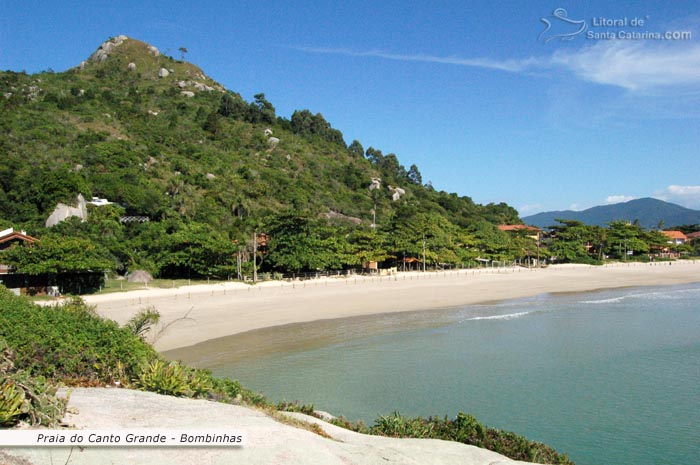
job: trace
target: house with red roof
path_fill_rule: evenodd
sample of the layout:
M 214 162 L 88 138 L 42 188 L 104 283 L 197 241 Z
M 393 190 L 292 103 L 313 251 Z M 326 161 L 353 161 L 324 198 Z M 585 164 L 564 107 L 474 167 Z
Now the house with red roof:
M 27 288 L 36 285 L 35 280 L 30 280 L 27 276 L 14 273 L 10 266 L 2 263 L 2 252 L 15 244 L 22 243 L 33 243 L 39 240 L 31 236 L 27 235 L 25 231 L 16 231 L 11 227 L 0 232 L 0 284 L 4 285 L 18 294 L 25 292 Z
M 686 234 L 686 237 L 688 241 L 690 241 L 695 240 L 700 238 L 700 231 L 696 231 L 696 232 Z
M 688 238 L 683 232 L 676 230 L 669 230 L 667 231 L 661 231 L 668 239 L 668 244 L 679 245 L 685 244 L 688 240 Z
M 503 225 L 499 225 L 498 229 L 505 232 L 517 232 L 524 231 L 527 236 L 536 240 L 541 239 L 542 230 L 534 226 L 530 226 L 522 224 L 505 224 Z

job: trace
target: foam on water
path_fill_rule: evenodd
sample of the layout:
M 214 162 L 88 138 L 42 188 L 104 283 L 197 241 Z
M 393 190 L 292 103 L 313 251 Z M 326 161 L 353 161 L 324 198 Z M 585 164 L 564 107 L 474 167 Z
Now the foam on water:
M 430 313 L 432 321 L 422 321 L 419 314 L 410 314 L 405 325 L 398 315 L 376 317 L 381 324 L 346 325 L 355 338 L 265 355 L 217 367 L 214 373 L 239 379 L 246 387 L 264 392 L 271 400 L 298 400 L 353 420 L 362 419 L 367 422 L 396 410 L 409 416 L 454 415 L 459 411 L 471 413 L 487 424 L 543 442 L 567 453 L 578 464 L 655 465 L 661 463 L 697 463 L 700 447 L 695 427 L 700 421 L 700 284 L 678 286 L 618 289 L 582 294 L 553 295 Z M 328 334 L 332 328 L 323 328 L 322 334 Z
M 521 317 L 532 313 L 534 312 L 528 311 L 519 312 L 515 313 L 499 315 L 485 316 L 481 316 L 477 317 L 469 318 L 465 321 L 493 320 L 509 320 Z

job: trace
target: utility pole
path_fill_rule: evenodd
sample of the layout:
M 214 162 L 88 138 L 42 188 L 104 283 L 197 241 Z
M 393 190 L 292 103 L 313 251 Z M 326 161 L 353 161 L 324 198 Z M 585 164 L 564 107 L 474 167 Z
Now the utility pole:
M 254 247 L 253 256 L 253 284 L 257 283 L 257 246 L 258 248 L 257 241 L 257 230 L 254 231 L 253 240 Z
M 426 272 L 426 244 L 425 233 L 423 233 L 423 243 L 422 241 L 423 249 L 423 272 Z

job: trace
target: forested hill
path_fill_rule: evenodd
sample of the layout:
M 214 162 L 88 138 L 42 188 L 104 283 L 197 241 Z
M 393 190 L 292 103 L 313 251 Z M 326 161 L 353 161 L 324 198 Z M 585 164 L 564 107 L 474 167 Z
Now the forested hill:
M 355 266 L 363 260 L 421 255 L 425 238 L 428 263 L 463 263 L 477 256 L 506 256 L 509 245 L 493 224 L 519 222 L 517 212 L 506 204 L 476 205 L 470 198 L 439 191 L 423 182 L 418 166 L 404 167 L 396 156 L 354 141 L 347 146 L 342 134 L 319 114 L 308 110 L 295 111 L 290 117 L 278 116 L 273 105 L 261 92 L 250 102 L 206 76 L 200 68 L 183 60 L 163 55 L 155 47 L 121 35 L 104 43 L 84 63 L 64 72 L 47 71 L 32 75 L 10 71 L 0 72 L 0 228 L 21 228 L 46 243 L 80 241 L 117 271 L 144 268 L 162 276 L 195 275 L 231 276 L 240 251 L 246 261 L 254 230 L 269 234 L 269 245 L 261 268 L 279 271 L 328 269 Z M 79 192 L 87 199 L 96 196 L 114 203 L 106 206 L 88 206 L 88 222 L 73 218 L 49 229 L 43 226 L 59 201 L 74 206 Z M 147 223 L 123 223 L 125 215 L 149 218 Z M 374 177 L 381 180 L 370 189 Z

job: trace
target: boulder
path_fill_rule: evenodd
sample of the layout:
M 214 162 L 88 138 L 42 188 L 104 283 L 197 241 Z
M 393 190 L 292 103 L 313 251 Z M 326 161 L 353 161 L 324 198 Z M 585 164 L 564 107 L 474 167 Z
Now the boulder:
M 136 64 L 132 62 L 131 62 L 127 65 L 127 69 L 131 71 L 134 70 L 136 70 Z
M 182 91 L 181 94 L 186 97 L 191 98 L 195 96 L 195 93 L 191 91 Z
M 70 206 L 62 203 L 58 203 L 54 210 L 46 221 L 45 225 L 47 228 L 52 227 L 70 217 L 79 217 L 83 222 L 87 220 L 87 213 L 86 202 L 84 198 L 81 194 L 78 194 L 77 199 L 77 207 Z
M 214 90 L 213 88 L 207 85 L 198 82 L 194 82 L 192 83 L 196 90 L 210 92 Z
M 161 68 L 158 73 L 158 77 L 160 78 L 164 78 L 169 76 L 171 72 L 164 68 Z
M 88 61 L 99 62 L 104 62 L 109 56 L 113 50 L 127 40 L 128 40 L 128 37 L 124 35 L 121 35 L 116 37 L 112 38 L 105 42 L 89 57 Z

